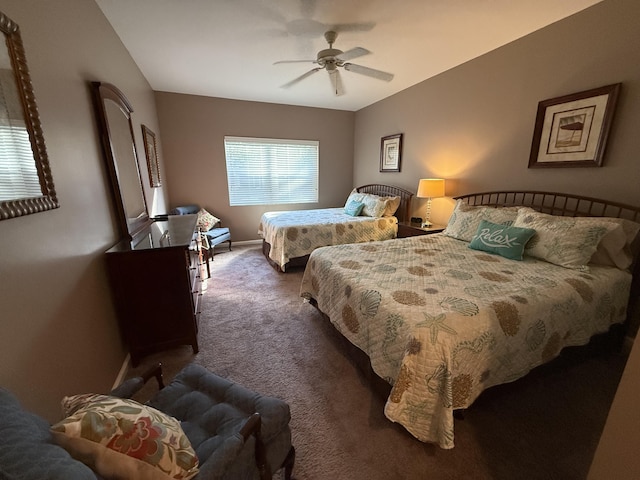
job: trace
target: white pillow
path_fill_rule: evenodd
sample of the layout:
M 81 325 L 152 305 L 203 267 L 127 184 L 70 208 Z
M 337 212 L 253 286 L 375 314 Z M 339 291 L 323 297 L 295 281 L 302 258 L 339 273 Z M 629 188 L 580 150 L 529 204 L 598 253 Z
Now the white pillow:
M 363 199 L 361 200 L 364 205 L 362 212 L 363 215 L 371 217 L 382 217 L 387 207 L 388 201 L 382 197 L 372 194 L 364 194 Z
M 385 210 L 383 214 L 386 217 L 394 215 L 399 207 L 402 199 L 398 196 L 388 196 L 386 197 L 380 197 L 387 201 L 387 205 Z
M 598 246 L 596 251 L 591 258 L 590 263 L 599 265 L 614 266 L 620 269 L 625 270 L 629 268 L 633 261 L 633 255 L 631 246 L 640 229 L 640 224 L 624 219 L 604 217 L 602 218 L 618 226 L 603 237 Z
M 345 207 L 352 201 L 361 202 L 362 204 L 362 200 L 365 194 L 357 192 L 358 191 L 354 188 L 349 195 L 345 203 Z
M 360 193 L 354 188 L 348 197 L 345 203 L 345 208 L 353 200 L 364 204 L 361 214 L 365 216 L 375 217 L 392 216 L 398 208 L 401 200 L 399 196 L 388 196 L 382 197 L 374 194 Z
M 495 224 L 508 226 L 512 225 L 517 215 L 517 209 L 509 207 L 501 208 L 482 206 L 471 206 L 459 199 L 456 203 L 454 210 L 443 233 L 444 235 L 464 241 L 471 242 L 482 220 L 486 220 Z
M 525 247 L 525 254 L 563 267 L 585 271 L 589 271 L 587 265 L 595 252 L 602 238 L 619 225 L 598 217 L 573 217 L 557 216 L 541 213 L 527 207 L 519 208 L 514 226 L 533 229 L 537 232 Z

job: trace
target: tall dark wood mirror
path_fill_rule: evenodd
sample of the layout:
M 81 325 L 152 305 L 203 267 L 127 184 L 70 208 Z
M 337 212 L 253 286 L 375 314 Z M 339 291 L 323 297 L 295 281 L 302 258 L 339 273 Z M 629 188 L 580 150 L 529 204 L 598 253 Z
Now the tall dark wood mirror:
M 122 237 L 132 239 L 139 232 L 150 223 L 142 183 L 131 118 L 132 109 L 131 105 L 123 93 L 113 85 L 102 82 L 92 82 L 92 86 L 104 153 L 111 180 L 112 189 Z
M 34 94 L 27 66 L 25 53 L 18 25 L 0 11 L 0 29 L 4 36 L 6 48 L 0 47 L 0 220 L 8 219 L 52 209 L 59 207 L 52 177 Z

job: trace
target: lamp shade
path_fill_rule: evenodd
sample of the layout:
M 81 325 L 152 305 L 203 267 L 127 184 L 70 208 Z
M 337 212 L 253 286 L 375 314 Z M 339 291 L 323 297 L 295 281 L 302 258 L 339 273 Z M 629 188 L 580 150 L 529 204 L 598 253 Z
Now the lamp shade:
M 436 179 L 430 178 L 428 179 L 420 179 L 417 194 L 417 198 L 428 198 L 443 197 L 445 194 L 445 179 Z

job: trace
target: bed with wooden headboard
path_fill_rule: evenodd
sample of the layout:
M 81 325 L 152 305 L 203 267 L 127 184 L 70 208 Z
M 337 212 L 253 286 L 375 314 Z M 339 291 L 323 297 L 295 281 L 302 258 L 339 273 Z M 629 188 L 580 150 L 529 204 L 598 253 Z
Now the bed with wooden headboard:
M 263 240 L 263 253 L 272 266 L 282 272 L 293 267 L 304 266 L 310 253 L 318 247 L 347 243 L 357 243 L 396 238 L 398 222 L 408 221 L 413 193 L 399 187 L 379 184 L 369 184 L 355 188 L 348 197 L 345 206 L 352 200 L 364 202 L 364 210 L 355 216 L 347 214 L 344 207 L 338 208 L 267 212 L 262 216 L 258 231 Z
M 385 416 L 401 424 L 420 441 L 435 443 L 444 448 L 454 448 L 454 410 L 468 408 L 486 388 L 516 380 L 534 368 L 555 358 L 564 347 L 586 345 L 595 334 L 607 332 L 615 325 L 625 324 L 638 311 L 638 231 L 640 227 L 640 207 L 587 197 L 549 192 L 503 191 L 459 196 L 446 230 L 442 233 L 362 244 L 340 245 L 316 250 L 310 255 L 301 286 L 301 294 L 326 317 L 349 345 L 348 352 L 362 351 L 378 383 L 384 381 L 388 386 Z

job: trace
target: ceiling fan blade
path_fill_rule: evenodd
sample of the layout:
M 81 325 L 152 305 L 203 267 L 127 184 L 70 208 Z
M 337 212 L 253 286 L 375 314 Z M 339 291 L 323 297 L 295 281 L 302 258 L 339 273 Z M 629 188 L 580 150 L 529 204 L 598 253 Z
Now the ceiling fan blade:
M 333 30 L 337 32 L 363 32 L 372 30 L 375 26 L 377 24 L 373 22 L 363 22 L 359 23 L 353 23 L 337 24 L 327 25 L 328 29 Z
M 385 81 L 390 81 L 394 78 L 393 74 L 363 66 L 349 63 L 345 63 L 344 66 L 345 70 L 379 79 Z
M 356 47 L 346 51 L 339 55 L 338 56 L 339 59 L 345 61 L 351 60 L 371 53 L 370 51 L 361 47 Z
M 315 60 L 284 60 L 282 61 L 277 61 L 272 64 L 275 65 L 280 64 L 299 63 L 317 63 L 317 61 Z
M 301 81 L 320 70 L 322 70 L 322 67 L 317 67 L 303 74 L 289 82 L 281 86 L 281 88 L 288 88 L 296 84 Z
M 332 86 L 333 93 L 337 96 L 344 95 L 344 91 L 340 74 L 339 70 L 334 70 L 329 72 L 329 74 Z

